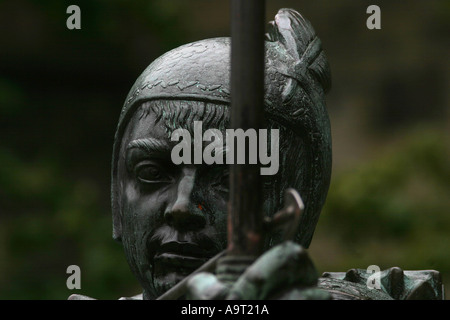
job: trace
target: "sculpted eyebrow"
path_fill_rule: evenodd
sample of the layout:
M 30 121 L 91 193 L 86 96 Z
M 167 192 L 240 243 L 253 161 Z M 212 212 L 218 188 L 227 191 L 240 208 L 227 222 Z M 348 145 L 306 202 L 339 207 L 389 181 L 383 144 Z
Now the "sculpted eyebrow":
M 153 152 L 159 153 L 166 152 L 170 151 L 170 147 L 165 141 L 153 138 L 143 138 L 145 139 L 140 139 L 134 140 L 129 143 L 127 147 L 127 151 L 131 149 L 136 148 L 140 149 L 149 153 L 155 153 Z

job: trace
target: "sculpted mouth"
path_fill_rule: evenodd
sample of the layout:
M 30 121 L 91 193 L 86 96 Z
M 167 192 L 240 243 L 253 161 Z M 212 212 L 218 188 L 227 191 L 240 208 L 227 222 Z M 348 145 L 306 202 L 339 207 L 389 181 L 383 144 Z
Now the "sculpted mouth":
M 176 267 L 187 268 L 193 268 L 195 269 L 199 267 L 207 261 L 207 258 L 198 258 L 190 256 L 182 255 L 171 253 L 164 253 L 154 257 L 155 264 L 159 264 L 164 265 Z
M 174 271 L 179 272 L 184 270 L 187 272 L 195 270 L 207 261 L 210 256 L 207 251 L 206 251 L 199 246 L 193 243 L 179 242 L 169 242 L 161 245 L 154 257 L 154 263 L 157 273 L 162 272 L 162 273 Z

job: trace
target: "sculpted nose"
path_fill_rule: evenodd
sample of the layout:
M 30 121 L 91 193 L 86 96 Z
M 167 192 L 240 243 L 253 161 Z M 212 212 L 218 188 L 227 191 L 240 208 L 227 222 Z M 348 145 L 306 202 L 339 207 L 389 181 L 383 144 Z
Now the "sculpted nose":
M 197 207 L 193 201 L 193 194 L 195 191 L 195 171 L 187 169 L 183 171 L 182 176 L 177 186 L 176 194 L 174 202 L 171 208 L 168 208 L 165 214 L 165 218 L 168 224 L 179 230 L 185 231 L 190 230 L 200 229 L 204 227 L 206 223 L 205 217 L 202 211 Z

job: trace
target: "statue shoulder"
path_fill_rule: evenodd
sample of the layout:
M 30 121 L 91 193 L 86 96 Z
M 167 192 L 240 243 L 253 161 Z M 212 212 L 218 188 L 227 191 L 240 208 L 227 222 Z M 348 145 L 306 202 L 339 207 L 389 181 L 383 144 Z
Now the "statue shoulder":
M 405 271 L 397 267 L 393 267 L 388 269 L 372 273 L 364 269 L 352 269 L 346 272 L 326 272 L 319 278 L 318 287 L 323 289 L 329 291 L 334 299 L 356 299 L 383 300 L 387 299 L 404 300 L 444 300 L 444 288 L 441 276 L 438 271 L 432 270 Z

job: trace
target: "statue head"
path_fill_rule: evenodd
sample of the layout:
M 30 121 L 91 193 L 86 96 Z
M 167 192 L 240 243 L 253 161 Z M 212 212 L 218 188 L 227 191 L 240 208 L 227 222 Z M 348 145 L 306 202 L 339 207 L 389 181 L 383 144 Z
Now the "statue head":
M 171 135 L 178 127 L 193 131 L 194 121 L 202 121 L 203 130 L 211 128 L 225 130 L 230 123 L 230 38 L 215 38 L 187 44 L 168 52 L 149 65 L 137 80 L 129 93 L 121 112 L 115 138 L 112 165 L 112 190 L 113 238 L 123 243 L 126 256 L 132 270 L 144 289 L 144 298 L 154 299 L 226 247 L 227 233 L 228 165 L 185 164 L 175 165 L 171 160 L 171 151 L 176 142 L 171 141 Z M 265 214 L 272 215 L 282 207 L 285 188 L 296 188 L 306 205 L 295 240 L 305 247 L 309 246 L 328 189 L 331 172 L 331 142 L 329 122 L 325 104 L 325 94 L 330 86 L 330 71 L 324 52 L 311 24 L 295 11 L 282 8 L 270 25 L 265 44 L 266 54 L 264 112 L 268 129 L 279 129 L 279 171 L 273 176 L 264 176 Z M 278 239 L 276 234 L 267 236 L 267 247 Z

